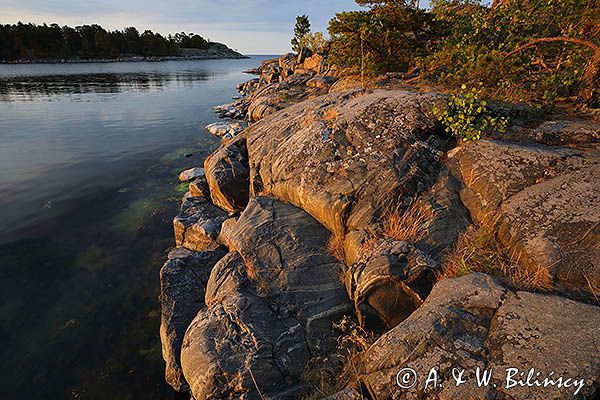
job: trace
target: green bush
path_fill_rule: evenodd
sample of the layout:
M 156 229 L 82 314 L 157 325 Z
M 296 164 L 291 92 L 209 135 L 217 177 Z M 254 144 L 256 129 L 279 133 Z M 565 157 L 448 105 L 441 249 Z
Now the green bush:
M 478 140 L 490 133 L 494 132 L 499 133 L 505 133 L 508 125 L 508 118 L 497 116 L 488 108 L 486 101 L 480 98 L 481 93 L 480 89 L 473 88 L 469 90 L 466 85 L 462 85 L 462 92 L 457 95 L 452 95 L 450 100 L 445 108 L 434 107 L 434 113 L 444 127 L 446 132 L 465 141 Z
M 435 16 L 435 23 L 440 31 L 440 36 L 429 43 L 431 51 L 418 62 L 424 71 L 424 76 L 433 81 L 454 87 L 459 83 L 475 84 L 482 81 L 485 95 L 511 101 L 521 101 L 549 105 L 555 103 L 557 99 L 577 96 L 583 101 L 591 103 L 598 86 L 598 73 L 600 66 L 600 8 L 597 1 L 583 0 L 495 0 L 492 7 L 483 6 L 480 1 L 466 0 L 436 0 L 433 4 L 431 13 Z

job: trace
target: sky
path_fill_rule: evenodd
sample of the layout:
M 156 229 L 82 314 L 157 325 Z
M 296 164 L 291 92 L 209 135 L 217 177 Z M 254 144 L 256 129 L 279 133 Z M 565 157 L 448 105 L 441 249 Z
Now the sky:
M 326 31 L 328 21 L 336 12 L 357 9 L 354 0 L 0 0 L 0 23 L 32 22 L 75 26 L 96 23 L 107 29 L 121 29 L 128 26 L 134 26 L 141 30 L 148 29 L 165 34 L 179 32 L 195 32 L 214 41 L 222 42 L 245 54 L 281 54 L 289 51 L 295 17 L 301 14 L 307 14 L 311 21 L 313 31 Z

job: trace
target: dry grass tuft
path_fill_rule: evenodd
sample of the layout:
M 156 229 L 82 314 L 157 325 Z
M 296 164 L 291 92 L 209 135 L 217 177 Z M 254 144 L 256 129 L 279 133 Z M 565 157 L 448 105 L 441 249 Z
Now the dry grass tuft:
M 328 252 L 338 260 L 343 263 L 345 262 L 345 255 L 344 236 L 332 234 L 327 244 Z
M 352 387 L 360 389 L 360 356 L 365 351 L 376 341 L 377 336 L 359 326 L 357 322 L 345 316 L 339 323 L 334 324 L 334 328 L 342 333 L 338 338 L 338 345 L 334 354 L 316 357 L 311 360 L 305 369 L 304 378 L 312 387 L 311 393 L 303 397 L 303 400 L 321 399 L 332 395 L 343 389 Z
M 494 224 L 478 226 L 470 226 L 460 237 L 456 244 L 453 252 L 449 255 L 439 278 L 462 276 L 474 272 L 482 272 L 497 276 L 501 278 L 516 289 L 537 290 L 545 291 L 552 288 L 552 278 L 547 269 L 539 267 L 529 267 L 521 262 L 519 254 L 509 251 L 498 239 Z
M 428 231 L 429 223 L 434 216 L 434 212 L 428 205 L 414 201 L 409 208 L 403 211 L 398 207 L 386 213 L 384 217 L 383 231 L 383 235 L 392 238 L 392 239 L 414 243 L 424 238 Z
M 256 284 L 257 292 L 260 296 L 265 297 L 269 294 L 269 287 L 267 283 L 260 275 L 257 268 L 254 263 L 251 259 L 244 259 L 244 263 L 246 267 L 246 273 L 249 279 Z

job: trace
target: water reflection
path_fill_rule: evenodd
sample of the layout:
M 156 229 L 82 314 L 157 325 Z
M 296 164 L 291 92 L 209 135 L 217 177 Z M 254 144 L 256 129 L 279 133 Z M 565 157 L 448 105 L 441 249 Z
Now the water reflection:
M 50 100 L 57 95 L 92 94 L 106 94 L 128 92 L 144 92 L 162 90 L 168 84 L 181 84 L 190 87 L 197 83 L 213 78 L 214 74 L 207 71 L 174 71 L 176 72 L 115 73 L 78 74 L 70 75 L 29 76 L 0 78 L 0 101 L 33 101 L 38 100 L 42 97 L 46 97 Z
M 182 195 L 176 172 L 199 164 L 219 142 L 202 129 L 215 118 L 210 107 L 230 100 L 236 83 L 248 78 L 240 72 L 258 65 L 264 57 L 249 60 L 168 63 L 123 63 L 100 65 L 52 65 L 0 66 L 0 275 L 0 336 L 5 340 L 0 350 L 0 399 L 170 399 L 175 396 L 164 382 L 159 338 L 158 273 L 168 247 L 173 244 L 171 221 Z

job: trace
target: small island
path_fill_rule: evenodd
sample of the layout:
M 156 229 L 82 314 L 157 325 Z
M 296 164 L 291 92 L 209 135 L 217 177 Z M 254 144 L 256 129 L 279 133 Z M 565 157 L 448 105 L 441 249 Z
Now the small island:
M 128 27 L 122 30 L 109 31 L 97 24 L 72 27 L 55 24 L 48 25 L 24 24 L 20 22 L 16 24 L 0 25 L 0 38 L 3 43 L 0 54 L 0 63 L 50 63 L 138 61 L 194 60 L 205 59 L 241 59 L 247 57 L 221 43 L 213 42 L 197 34 L 181 32 L 166 37 L 150 30 L 140 31 L 134 27 Z

